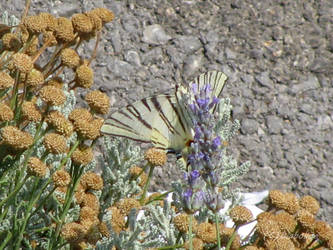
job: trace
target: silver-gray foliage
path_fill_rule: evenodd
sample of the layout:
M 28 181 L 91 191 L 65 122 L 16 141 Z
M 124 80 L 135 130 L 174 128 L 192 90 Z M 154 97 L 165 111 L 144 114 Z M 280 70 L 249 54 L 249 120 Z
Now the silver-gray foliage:
M 103 174 L 104 185 L 103 192 L 101 198 L 103 208 L 107 208 L 122 198 L 126 198 L 138 193 L 141 189 L 138 185 L 137 181 L 131 179 L 131 176 L 129 172 L 129 168 L 133 166 L 138 164 L 143 158 L 143 154 L 139 146 L 134 146 L 133 143 L 127 140 L 122 140 L 116 139 L 112 141 L 109 137 L 105 137 L 105 153 L 104 158 L 99 156 L 99 162 L 102 168 Z

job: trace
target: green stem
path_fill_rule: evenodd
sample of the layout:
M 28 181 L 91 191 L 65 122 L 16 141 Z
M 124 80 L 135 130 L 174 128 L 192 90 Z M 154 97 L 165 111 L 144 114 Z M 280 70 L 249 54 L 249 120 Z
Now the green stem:
M 39 210 L 45 203 L 53 193 L 54 192 L 56 188 L 53 188 L 49 194 L 42 200 L 44 201 L 41 201 L 36 209 L 30 214 L 30 219 L 36 212 L 40 211 Z M 40 192 L 37 197 L 37 200 L 39 200 L 41 196 L 44 192 Z
M 218 249 L 221 249 L 221 241 L 220 236 L 219 223 L 218 212 L 215 212 L 215 223 L 216 227 L 217 241 Z
M 182 248 L 183 246 L 183 244 L 177 244 L 179 245 L 170 246 L 158 247 L 158 250 L 173 250 L 178 248 Z
M 33 196 L 38 186 L 40 179 L 41 178 L 36 178 L 35 181 L 33 189 L 31 193 L 31 196 L 29 200 L 28 206 L 26 210 L 25 217 L 23 223 L 20 228 L 17 242 L 16 243 L 15 250 L 19 249 L 21 246 L 21 242 L 23 238 L 23 235 L 25 231 L 26 227 L 30 217 L 30 212 L 32 211 L 33 207 L 38 200 L 39 199 L 33 199 Z
M 9 231 L 8 230 L 6 238 L 3 240 L 3 242 L 0 247 L 0 250 L 3 250 L 12 237 L 12 233 Z
M 65 199 L 64 207 L 59 219 L 59 223 L 57 223 L 56 229 L 54 234 L 52 235 L 50 245 L 49 243 L 48 249 L 54 249 L 59 237 L 60 231 L 64 222 L 66 216 L 70 207 L 74 193 L 75 190 L 78 185 L 84 169 L 83 167 L 76 167 L 78 168 L 74 168 L 73 179 L 73 183 L 69 189 L 67 191 Z M 80 140 L 78 140 L 73 146 L 71 150 L 65 159 L 63 159 L 63 160 L 58 168 L 59 169 L 64 165 L 65 165 L 67 161 L 70 157 L 71 155 L 78 146 L 80 144 Z
M 0 208 L 17 194 L 25 183 L 26 181 L 29 177 L 30 176 L 26 176 L 23 181 L 18 184 L 15 188 L 7 197 L 8 198 L 6 198 L 0 202 Z
M 191 213 L 189 216 L 189 244 L 190 250 L 193 250 L 193 241 L 192 234 L 193 220 L 193 216 Z
M 146 196 L 149 185 L 151 179 L 153 174 L 154 166 L 151 165 L 149 171 L 148 178 L 145 184 L 144 188 L 143 193 L 140 199 L 140 204 L 142 205 L 144 203 Z
M 174 190 L 170 190 L 170 191 L 165 192 L 162 194 L 155 197 L 153 197 L 155 198 L 150 200 L 146 203 L 144 204 L 147 205 L 155 201 L 162 200 L 170 193 L 174 192 Z
M 227 244 L 225 250 L 230 250 L 230 248 L 232 244 L 232 243 L 235 238 L 237 234 L 238 226 L 236 226 L 236 227 Z

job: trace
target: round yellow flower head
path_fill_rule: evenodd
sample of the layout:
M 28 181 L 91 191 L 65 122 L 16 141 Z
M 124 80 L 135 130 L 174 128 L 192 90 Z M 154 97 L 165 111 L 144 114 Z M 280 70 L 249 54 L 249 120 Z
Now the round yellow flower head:
M 73 41 L 75 37 L 74 32 L 74 28 L 73 28 L 71 20 L 68 19 L 63 17 L 59 17 L 58 19 L 57 17 L 57 23 L 55 32 L 55 36 L 58 42 L 60 43 L 64 43 Z
M 15 69 L 16 69 L 23 73 L 29 73 L 33 68 L 33 64 L 31 59 L 28 55 L 21 53 L 17 53 L 13 55 L 11 63 Z
M 45 86 L 40 90 L 39 95 L 40 97 L 43 101 L 52 106 L 58 106 L 64 104 L 66 100 L 66 97 L 63 91 L 60 89 L 53 86 Z
M 73 153 L 71 157 L 72 161 L 75 163 L 73 164 L 82 165 L 86 165 L 92 161 L 93 159 L 93 152 L 91 147 L 84 146 L 80 146 L 82 147 L 77 148 Z
M 83 226 L 76 222 L 72 222 L 66 224 L 62 227 L 61 234 L 64 239 L 69 242 L 74 243 L 80 242 L 85 236 L 85 229 Z
M 6 89 L 13 86 L 15 81 L 14 80 L 10 75 L 3 71 L 1 71 L 0 74 L 0 90 Z
M 57 154 L 66 153 L 68 150 L 65 137 L 61 135 L 54 133 L 48 133 L 50 134 L 46 134 L 44 138 L 44 144 L 45 148 L 53 154 Z
M 22 23 L 28 31 L 29 33 L 34 34 L 38 34 L 42 32 L 46 29 L 47 25 L 47 24 L 44 20 L 43 16 L 38 15 L 36 16 L 29 16 L 23 19 Z
M 57 26 L 57 18 L 55 17 L 51 14 L 46 12 L 43 12 L 39 14 L 39 17 L 44 21 L 42 22 L 46 23 L 46 29 L 47 31 L 51 31 L 52 32 L 56 30 Z
M 70 48 L 66 48 L 61 51 L 60 58 L 63 65 L 73 69 L 77 68 L 80 64 L 80 60 L 81 61 L 79 56 L 76 52 L 76 51 Z
M 200 238 L 203 242 L 208 243 L 215 243 L 217 238 L 216 229 L 215 225 L 212 224 L 207 222 L 204 222 L 198 225 L 196 234 L 198 238 Z
M 54 128 L 59 133 L 67 137 L 68 137 L 72 134 L 74 129 L 72 123 L 66 119 L 64 115 L 61 112 L 57 111 L 52 111 L 47 115 L 46 120 L 46 122 Z
M 89 88 L 92 86 L 93 82 L 94 75 L 93 71 L 88 65 L 84 64 L 83 64 L 76 68 L 76 82 L 77 86 L 85 88 Z
M 36 104 L 32 102 L 28 101 L 24 101 L 22 105 L 22 117 L 23 119 L 28 121 L 37 122 L 41 121 L 42 117 L 41 113 L 38 108 Z
M 0 104 L 0 122 L 3 122 L 10 121 L 14 118 L 14 114 L 10 107 L 5 104 L 1 103 Z
M 110 100 L 108 96 L 100 91 L 96 90 L 94 91 L 92 91 L 85 96 L 85 99 L 91 109 L 100 114 L 107 114 L 109 110 L 110 106 Z
M 311 214 L 316 215 L 318 212 L 320 208 L 319 202 L 313 197 L 309 195 L 302 197 L 299 202 L 300 206 L 311 213 Z
M 45 176 L 48 168 L 45 163 L 44 163 L 39 159 L 35 157 L 31 157 L 28 161 L 27 169 L 29 174 L 42 178 Z
M 84 189 L 86 190 L 90 189 L 95 190 L 101 190 L 103 187 L 103 180 L 100 175 L 97 174 L 93 172 L 86 172 L 81 178 L 80 182 Z
M 33 138 L 29 133 L 22 131 L 17 128 L 13 126 L 7 126 L 3 128 L 2 128 L 1 132 L 3 143 L 11 147 L 15 150 L 24 150 L 31 146 L 33 143 Z
M 16 34 L 12 33 L 6 33 L 2 38 L 3 49 L 11 51 L 18 51 L 22 46 L 22 44 L 20 40 Z
M 72 17 L 72 23 L 75 31 L 79 33 L 89 33 L 93 31 L 94 26 L 91 20 L 87 15 L 80 13 L 78 14 L 74 14 Z
M 44 78 L 43 73 L 33 68 L 28 74 L 27 79 L 27 86 L 36 86 L 40 85 L 44 83 Z
M 180 213 L 182 214 L 179 214 L 173 218 L 173 223 L 178 230 L 182 233 L 188 233 L 189 227 L 189 218 L 188 214 L 184 213 Z M 193 228 L 197 228 L 198 224 L 196 220 L 194 219 L 193 218 L 193 224 L 192 226 Z
M 74 109 L 70 114 L 68 118 L 70 118 L 68 119 L 74 123 L 80 120 L 91 121 L 93 118 L 92 114 L 90 113 L 88 109 L 82 108 L 76 108 L 78 109 Z
M 83 194 L 81 205 L 82 207 L 87 206 L 91 208 L 97 212 L 95 213 L 99 213 L 100 205 L 97 197 L 93 193 L 87 192 Z
M 247 223 L 251 221 L 253 218 L 252 212 L 250 210 L 243 206 L 235 206 L 230 210 L 229 214 L 234 223 L 238 225 L 242 225 Z
M 120 211 L 122 214 L 127 215 L 128 215 L 131 210 L 131 209 L 135 208 L 138 211 L 139 208 L 141 208 L 140 202 L 137 200 L 133 198 L 126 198 L 119 200 L 116 204 L 116 206 Z
M 154 148 L 149 148 L 145 153 L 145 158 L 148 162 L 154 166 L 162 166 L 166 163 L 167 159 L 167 156 L 164 150 L 162 150 Z
M 105 8 L 98 8 L 94 9 L 90 12 L 96 14 L 102 21 L 104 23 L 110 22 L 114 19 L 114 15 L 113 12 Z
M 69 173 L 63 169 L 62 169 L 55 171 L 52 176 L 52 178 L 53 182 L 56 187 L 61 187 L 68 186 L 71 181 L 71 177 Z

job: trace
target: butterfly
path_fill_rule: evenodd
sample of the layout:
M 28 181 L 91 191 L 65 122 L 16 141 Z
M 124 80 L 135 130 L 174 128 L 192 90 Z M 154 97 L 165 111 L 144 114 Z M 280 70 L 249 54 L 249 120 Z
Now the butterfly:
M 224 87 L 227 77 L 223 72 L 211 71 L 200 75 L 194 79 L 192 86 L 196 86 L 196 90 L 191 89 L 187 86 L 183 85 L 177 85 L 174 94 L 161 94 L 146 98 L 129 105 L 117 111 L 110 116 L 101 127 L 101 132 L 108 135 L 124 137 L 137 141 L 145 143 L 152 143 L 156 148 L 164 150 L 168 153 L 174 153 L 178 157 L 182 157 L 185 153 L 193 140 L 193 123 L 189 114 L 188 105 L 185 105 L 182 99 L 188 91 L 199 91 L 209 84 L 211 91 L 211 97 L 220 97 L 222 91 Z M 215 108 L 214 106 L 210 112 L 214 112 Z

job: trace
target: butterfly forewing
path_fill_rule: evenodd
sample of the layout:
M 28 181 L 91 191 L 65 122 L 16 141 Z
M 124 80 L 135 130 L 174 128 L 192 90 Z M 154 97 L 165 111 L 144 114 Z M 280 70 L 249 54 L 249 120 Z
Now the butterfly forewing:
M 142 142 L 152 142 L 154 146 L 163 149 L 179 149 L 186 143 L 181 143 L 184 141 L 187 134 L 186 127 L 180 122 L 178 109 L 174 95 L 159 95 L 143 99 L 142 100 L 129 105 L 127 107 L 123 108 L 111 115 L 110 119 L 106 120 L 101 129 L 102 133 L 129 138 L 135 140 Z

